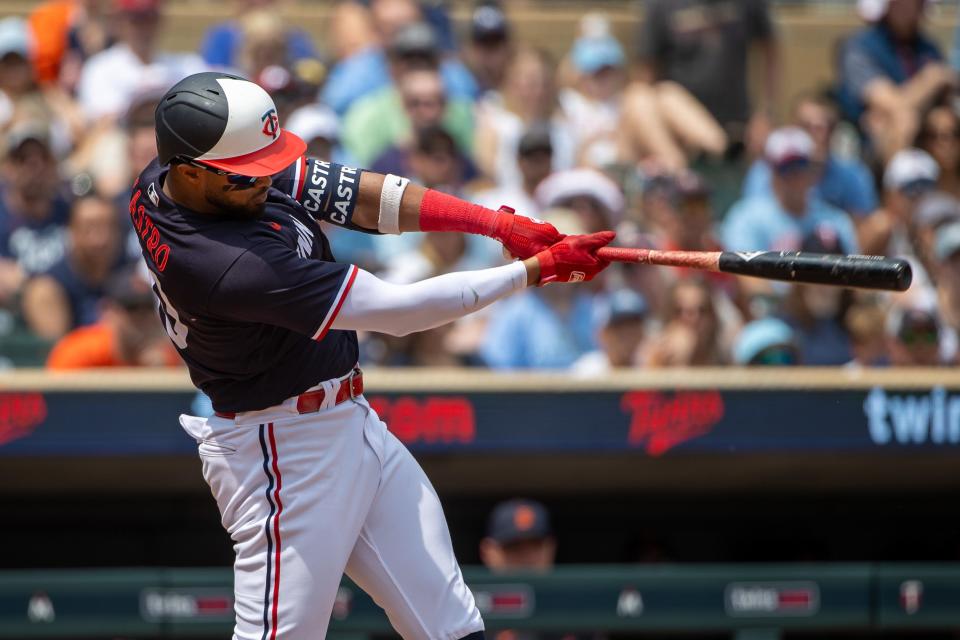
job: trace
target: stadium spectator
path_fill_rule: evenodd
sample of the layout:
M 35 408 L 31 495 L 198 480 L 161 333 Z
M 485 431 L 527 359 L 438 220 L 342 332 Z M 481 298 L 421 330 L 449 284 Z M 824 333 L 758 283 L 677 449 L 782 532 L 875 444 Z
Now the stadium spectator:
M 201 58 L 195 54 L 163 52 L 157 49 L 157 39 L 162 21 L 163 0 L 114 0 L 117 43 L 89 58 L 83 68 L 78 88 L 78 100 L 87 120 L 95 121 L 102 118 L 117 119 L 128 109 L 134 95 L 146 87 L 168 87 L 188 75 L 202 71 L 206 68 Z
M 813 164 L 815 149 L 814 142 L 806 132 L 797 127 L 785 127 L 772 132 L 765 146 L 765 161 L 771 166 L 773 193 L 746 198 L 734 204 L 724 220 L 721 234 L 724 247 L 733 251 L 798 250 L 804 238 L 824 227 L 837 236 L 843 253 L 858 253 L 858 243 L 852 222 L 844 212 L 829 205 L 810 193 L 817 177 Z
M 49 130 L 45 123 L 23 122 L 13 127 L 4 138 L 3 158 L 0 162 L 0 304 L 9 305 L 13 296 L 17 294 L 27 277 L 48 270 L 64 256 L 66 227 L 69 218 L 70 195 L 58 181 L 56 161 L 50 149 Z
M 573 85 L 560 91 L 557 98 L 575 136 L 577 165 L 601 168 L 615 163 L 619 159 L 621 106 L 626 82 L 625 55 L 620 44 L 611 34 L 595 36 L 582 36 L 575 41 L 569 57 L 575 74 Z
M 599 171 L 587 168 L 580 168 L 555 172 L 541 182 L 535 192 L 535 197 L 541 210 L 552 208 L 570 209 L 578 215 L 580 226 L 585 229 L 584 233 L 593 233 L 605 230 L 616 229 L 624 217 L 625 200 L 619 185 Z
M 543 122 L 551 126 L 552 170 L 563 170 L 573 166 L 575 149 L 574 135 L 557 102 L 553 61 L 546 52 L 527 46 L 520 46 L 511 58 L 499 97 L 488 96 L 477 105 L 477 120 L 475 157 L 479 170 L 501 187 L 517 187 L 521 181 L 517 158 L 519 141 L 525 131 L 535 123 Z
M 938 182 L 938 189 L 955 197 L 960 197 L 960 118 L 951 106 L 944 104 L 938 104 L 924 114 L 922 121 L 920 131 L 917 137 L 916 146 L 930 154 L 936 161 L 940 170 Z
M 301 107 L 294 111 L 284 123 L 284 127 L 305 141 L 307 145 L 305 155 L 333 161 L 342 164 L 346 164 L 351 166 L 355 164 L 344 151 L 340 143 L 340 122 L 335 112 L 324 104 L 316 103 Z
M 357 13 L 358 9 L 353 3 L 342 3 L 348 6 L 339 12 L 338 20 L 332 21 L 331 26 L 339 32 L 342 23 L 360 34 L 347 36 L 357 41 L 344 46 L 346 55 L 333 67 L 321 95 L 321 100 L 342 116 L 360 99 L 382 90 L 390 85 L 407 70 L 424 68 L 425 64 L 439 69 L 447 95 L 452 99 L 472 101 L 476 97 L 477 88 L 469 71 L 457 58 L 443 55 L 438 38 L 432 28 L 424 22 L 420 6 L 413 0 L 371 0 L 368 14 Z M 423 44 L 417 44 L 413 36 L 400 36 L 413 25 L 421 25 L 429 31 L 430 50 L 425 53 Z M 345 37 L 335 31 L 330 35 L 333 40 L 342 41 Z M 407 47 L 404 42 L 411 42 L 417 46 Z M 423 42 L 423 35 L 416 38 Z
M 723 333 L 718 316 L 717 308 L 711 288 L 703 279 L 690 278 L 674 283 L 667 298 L 661 334 L 653 337 L 646 348 L 645 361 L 647 365 L 654 367 L 691 366 L 714 366 L 727 364 L 729 360 L 728 347 L 724 345 Z
M 874 215 L 863 222 L 858 229 L 864 253 L 871 254 L 899 256 L 910 259 L 913 270 L 913 282 L 908 296 L 928 295 L 932 286 L 931 279 L 919 257 L 922 252 L 916 244 L 917 220 L 915 215 L 922 198 L 935 190 L 939 174 L 939 167 L 930 155 L 918 149 L 905 149 L 896 153 L 887 165 L 883 178 L 884 194 L 883 207 Z
M 917 258 L 927 276 L 935 282 L 938 275 L 937 260 L 935 250 L 936 235 L 939 229 L 946 225 L 960 221 L 960 200 L 940 191 L 934 191 L 922 197 L 916 207 L 911 219 L 911 233 L 912 243 Z
M 67 250 L 62 259 L 45 272 L 30 279 L 24 286 L 21 304 L 25 322 L 33 333 L 42 339 L 58 339 L 71 329 L 95 323 L 99 318 L 101 301 L 108 281 L 122 264 L 121 238 L 116 211 L 111 201 L 98 195 L 88 195 L 75 200 L 70 215 Z
M 484 565 L 493 572 L 502 573 L 518 570 L 546 572 L 554 567 L 557 544 L 553 532 L 548 511 L 542 503 L 526 499 L 513 499 L 497 504 L 489 516 L 486 535 L 480 542 L 480 557 Z
M 860 367 L 882 367 L 891 365 L 886 330 L 887 309 L 878 296 L 858 296 L 844 318 L 845 329 L 850 339 L 850 349 L 853 357 L 847 366 Z
M 553 150 L 550 124 L 539 122 L 531 125 L 520 138 L 517 150 L 517 164 L 519 168 L 521 180 L 519 185 L 505 185 L 477 193 L 471 198 L 477 203 L 497 210 L 503 204 L 511 205 L 520 215 L 537 216 L 541 209 L 534 196 L 537 187 L 551 172 Z
M 157 302 L 149 285 L 133 267 L 115 274 L 107 283 L 101 305 L 100 320 L 94 324 L 72 330 L 57 342 L 50 353 L 46 365 L 50 370 L 62 370 L 110 367 L 163 367 L 181 366 L 182 362 L 157 319 Z
M 390 147 L 410 140 L 413 131 L 442 123 L 454 137 L 463 151 L 468 152 L 472 147 L 473 127 L 472 103 L 449 95 L 437 70 L 438 43 L 427 25 L 418 23 L 402 29 L 391 44 L 391 58 L 417 58 L 419 67 L 411 64 L 396 68 L 395 86 L 390 85 L 356 102 L 344 117 L 342 134 L 345 147 L 360 164 L 367 165 L 371 163 Z
M 941 342 L 943 360 L 956 362 L 958 349 L 958 334 L 960 334 L 960 223 L 942 225 L 936 233 L 935 244 L 935 254 L 938 266 L 937 287 L 937 307 L 943 320 L 942 325 L 944 329 Z
M 549 285 L 529 289 L 490 307 L 490 320 L 480 348 L 480 356 L 489 367 L 502 370 L 525 369 L 567 369 L 584 354 L 597 348 L 596 336 L 599 328 L 599 318 L 596 312 L 597 301 L 602 298 L 585 287 L 558 287 Z M 561 233 L 570 234 L 587 233 L 578 215 L 571 210 L 553 209 L 541 213 L 540 217 L 554 225 Z
M 738 335 L 733 347 L 733 362 L 738 365 L 751 366 L 792 366 L 798 364 L 800 360 L 794 330 L 786 323 L 776 317 L 765 317 L 746 324 Z
M 106 2 L 78 0 L 48 0 L 33 8 L 28 18 L 32 40 L 32 60 L 37 81 L 46 86 L 57 83 L 71 94 L 75 89 L 83 62 L 92 55 L 108 47 L 112 40 L 105 8 Z
M 583 355 L 572 365 L 571 371 L 574 375 L 587 377 L 606 373 L 613 369 L 634 367 L 640 364 L 640 348 L 645 337 L 645 322 L 647 318 L 648 310 L 646 303 L 641 295 L 629 289 L 622 288 L 608 294 L 604 311 L 604 320 L 597 337 L 599 348 Z
M 887 330 L 889 338 L 889 350 L 893 366 L 940 366 L 951 363 L 944 360 L 944 355 L 941 349 L 941 338 L 943 329 L 935 309 L 930 305 L 906 306 L 895 305 L 890 311 L 887 321 Z
M 846 212 L 856 219 L 873 213 L 878 208 L 878 199 L 873 177 L 865 164 L 856 158 L 842 158 L 832 153 L 831 143 L 838 121 L 838 112 L 835 103 L 824 95 L 808 93 L 800 96 L 793 109 L 794 124 L 806 131 L 814 142 L 812 158 L 817 176 L 814 192 L 823 201 Z M 772 194 L 772 172 L 769 164 L 758 158 L 752 165 L 744 181 L 743 196 L 748 197 Z
M 475 7 L 471 16 L 468 39 L 463 52 L 464 62 L 471 72 L 476 83 L 479 97 L 483 97 L 486 93 L 498 91 L 504 79 L 507 65 L 513 50 L 513 37 L 508 20 L 502 8 L 492 2 L 484 2 Z
M 812 366 L 829 366 L 846 364 L 852 357 L 849 337 L 844 322 L 845 316 L 852 302 L 852 291 L 841 287 L 800 284 L 792 284 L 784 301 L 782 309 L 782 317 L 794 330 L 801 364 Z M 843 253 L 839 237 L 828 228 L 821 227 L 805 239 L 799 249 L 804 252 L 834 254 Z
M 241 16 L 241 21 L 230 20 L 213 25 L 204 34 L 200 52 L 205 62 L 212 67 L 225 68 L 245 68 L 242 59 L 251 34 L 249 26 L 244 24 L 245 18 L 253 14 L 267 14 L 275 16 L 280 22 L 280 30 L 284 47 L 283 58 L 291 62 L 302 59 L 315 59 L 319 57 L 309 34 L 304 30 L 288 26 L 282 18 L 282 12 L 278 0 L 234 0 L 234 15 Z
M 899 150 L 910 146 L 918 132 L 921 113 L 956 84 L 955 74 L 944 61 L 938 47 L 920 28 L 926 0 L 858 0 L 858 11 L 868 26 L 850 36 L 841 46 L 839 60 L 839 96 L 845 117 L 858 125 L 868 137 L 875 153 L 882 163 L 887 161 Z
M 74 140 L 82 136 L 84 131 L 84 124 L 81 114 L 69 96 L 56 85 L 39 85 L 31 65 L 32 47 L 28 25 L 22 18 L 11 17 L 0 20 L 0 129 L 8 128 L 23 120 L 40 121 L 48 123 L 51 135 L 51 148 L 58 157 L 68 153 Z
M 770 128 L 770 111 L 777 102 L 780 73 L 778 43 L 766 0 L 740 0 L 718 3 L 713 0 L 651 0 L 645 4 L 645 17 L 640 35 L 640 79 L 648 84 L 669 80 L 681 85 L 700 102 L 723 128 L 731 142 L 749 142 L 759 149 Z M 747 66 L 753 44 L 761 48 L 764 68 L 762 75 L 763 85 L 758 105 L 751 106 L 748 96 L 748 78 L 754 75 Z

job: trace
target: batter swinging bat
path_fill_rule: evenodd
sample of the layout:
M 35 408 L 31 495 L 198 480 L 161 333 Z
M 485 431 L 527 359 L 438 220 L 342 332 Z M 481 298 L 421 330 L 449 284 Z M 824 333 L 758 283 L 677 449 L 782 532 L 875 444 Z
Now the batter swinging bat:
M 692 268 L 738 274 L 767 279 L 862 288 L 904 291 L 908 289 L 913 279 L 910 264 L 905 260 L 880 256 L 820 254 L 804 252 L 739 252 L 667 251 L 631 248 L 604 247 L 597 252 L 598 257 L 605 260 Z

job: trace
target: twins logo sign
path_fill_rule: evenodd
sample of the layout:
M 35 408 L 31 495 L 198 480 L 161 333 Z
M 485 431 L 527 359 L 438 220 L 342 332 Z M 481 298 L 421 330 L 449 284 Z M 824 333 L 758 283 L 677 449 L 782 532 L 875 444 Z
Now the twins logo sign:
M 275 109 L 271 108 L 261 116 L 261 121 L 263 124 L 262 133 L 274 139 L 278 137 L 280 129 L 278 116 Z

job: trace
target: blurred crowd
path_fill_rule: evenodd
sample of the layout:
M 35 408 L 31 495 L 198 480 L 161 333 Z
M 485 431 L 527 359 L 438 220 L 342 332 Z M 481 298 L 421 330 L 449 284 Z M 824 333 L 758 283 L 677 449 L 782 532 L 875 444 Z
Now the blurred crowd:
M 689 270 L 618 264 L 585 286 L 532 288 L 454 324 L 407 337 L 362 336 L 363 363 L 390 366 L 458 366 L 566 370 L 586 376 L 621 367 L 754 365 L 937 366 L 957 363 L 960 303 L 960 75 L 925 29 L 926 0 L 858 0 L 861 25 L 834 44 L 832 84 L 797 95 L 782 72 L 780 36 L 767 0 L 646 0 L 630 43 L 616 39 L 610 19 L 585 7 L 574 38 L 547 51 L 520 39 L 506 2 L 464 0 L 468 19 L 454 25 L 446 2 L 406 0 L 332 1 L 325 33 L 307 33 L 285 15 L 282 1 L 232 0 L 234 18 L 208 28 L 195 53 L 165 51 L 160 45 L 167 9 L 163 0 L 46 0 L 24 17 L 0 19 L 0 365 L 63 368 L 115 366 L 177 366 L 178 359 L 156 316 L 156 304 L 127 212 L 131 180 L 156 154 L 152 112 L 164 91 L 178 79 L 202 69 L 223 69 L 254 79 L 274 96 L 282 124 L 307 141 L 308 154 L 395 175 L 496 208 L 503 205 L 550 222 L 567 234 L 616 229 L 618 245 L 681 250 L 793 250 L 894 255 L 910 259 L 915 274 L 911 291 L 898 294 L 787 284 Z M 394 282 L 411 282 L 447 272 L 503 264 L 501 247 L 485 238 L 436 233 L 384 237 L 326 228 L 336 256 Z M 774 105 L 790 103 L 788 116 L 777 120 Z

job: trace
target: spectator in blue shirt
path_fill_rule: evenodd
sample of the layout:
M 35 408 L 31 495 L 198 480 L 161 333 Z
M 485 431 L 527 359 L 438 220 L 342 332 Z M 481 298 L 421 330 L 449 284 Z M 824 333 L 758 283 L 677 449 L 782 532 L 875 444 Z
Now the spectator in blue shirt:
M 343 116 L 356 101 L 391 85 L 393 78 L 403 74 L 404 69 L 424 68 L 424 62 L 419 52 L 408 52 L 397 46 L 396 39 L 407 27 L 422 22 L 423 18 L 420 8 L 414 0 L 375 0 L 370 3 L 370 10 L 376 34 L 372 42 L 336 64 L 332 69 L 321 94 L 321 100 Z M 455 57 L 444 55 L 437 40 L 439 70 L 449 97 L 474 100 L 478 93 L 477 85 L 466 66 Z M 437 61 L 431 61 L 427 66 L 434 66 Z M 388 46 L 389 52 L 384 50 L 384 44 Z
M 928 107 L 944 92 L 957 84 L 955 74 L 945 62 L 937 46 L 920 28 L 926 0 L 858 0 L 859 13 L 870 25 L 854 34 L 842 45 L 839 58 L 840 100 L 845 117 L 858 125 L 867 136 L 881 160 L 886 161 L 898 150 L 910 145 L 918 130 L 920 113 Z
M 765 147 L 765 161 L 769 164 L 772 175 L 772 189 L 770 193 L 746 198 L 733 205 L 722 227 L 721 240 L 726 249 L 734 251 L 799 250 L 803 239 L 825 226 L 838 237 L 843 253 L 858 253 L 858 243 L 853 225 L 847 214 L 811 194 L 811 187 L 816 183 L 817 175 L 813 162 L 815 151 L 814 142 L 805 131 L 797 127 L 784 127 L 770 134 Z
M 244 34 L 241 26 L 235 19 L 213 25 L 206 31 L 200 48 L 200 52 L 205 62 L 210 66 L 230 68 L 240 67 L 239 55 L 244 45 Z M 308 58 L 317 58 L 318 54 L 310 36 L 302 29 L 288 28 L 286 31 L 287 59 L 291 61 Z M 276 0 L 237 0 L 235 14 L 242 16 L 254 11 L 270 8 L 274 12 L 279 13 Z
M 809 93 L 801 96 L 795 104 L 793 116 L 795 123 L 806 131 L 814 141 L 813 159 L 818 178 L 813 190 L 815 196 L 855 217 L 867 216 L 878 208 L 878 199 L 872 176 L 866 165 L 858 159 L 846 159 L 838 157 L 831 153 L 830 145 L 833 132 L 838 122 L 837 106 L 825 96 Z M 759 158 L 753 164 L 745 179 L 743 197 L 770 195 L 772 191 L 772 177 L 770 165 Z

